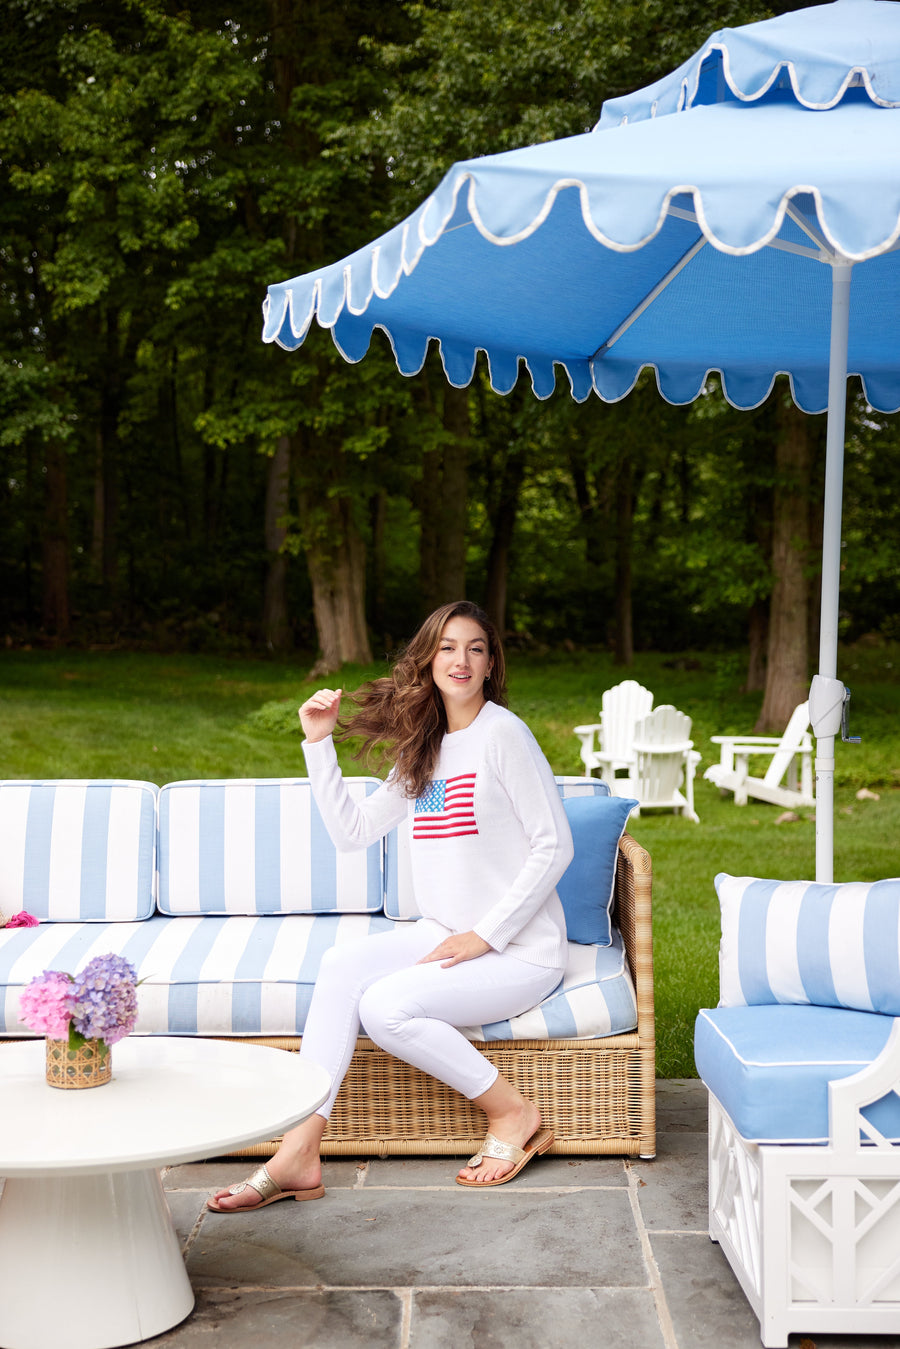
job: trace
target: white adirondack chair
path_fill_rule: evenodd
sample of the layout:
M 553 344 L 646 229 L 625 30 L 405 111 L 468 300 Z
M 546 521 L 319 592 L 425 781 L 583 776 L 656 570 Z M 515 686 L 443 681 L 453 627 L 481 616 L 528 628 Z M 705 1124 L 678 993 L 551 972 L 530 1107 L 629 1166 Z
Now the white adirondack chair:
M 661 705 L 637 723 L 634 736 L 636 764 L 631 780 L 632 793 L 639 801 L 640 809 L 657 809 L 672 810 L 695 822 L 700 822 L 694 808 L 693 781 L 701 756 L 694 749 L 690 735 L 692 723 L 688 716 L 671 705 Z
M 629 778 L 635 769 L 634 732 L 635 724 L 652 710 L 653 694 L 634 680 L 627 680 L 603 692 L 601 703 L 601 722 L 575 727 L 574 732 L 581 742 L 580 756 L 590 776 L 598 769 L 600 778 L 608 782 L 613 793 L 617 795 L 616 780 L 620 773 Z M 617 794 L 629 795 L 628 790 Z
M 720 763 L 711 765 L 703 776 L 725 792 L 733 791 L 735 805 L 746 805 L 750 797 L 787 808 L 815 806 L 812 759 L 812 739 L 809 733 L 809 705 L 805 701 L 794 710 L 784 734 L 780 737 L 732 736 L 712 736 L 712 741 L 721 746 Z M 759 755 L 771 755 L 769 765 L 763 777 L 751 776 L 749 766 L 750 757 Z

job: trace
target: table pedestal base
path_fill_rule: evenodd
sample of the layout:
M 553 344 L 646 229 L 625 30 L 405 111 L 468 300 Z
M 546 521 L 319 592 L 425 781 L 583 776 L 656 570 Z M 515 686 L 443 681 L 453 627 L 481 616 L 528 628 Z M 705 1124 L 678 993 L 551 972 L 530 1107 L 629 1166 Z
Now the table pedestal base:
M 97 1175 L 7 1179 L 0 1200 L 0 1263 L 3 1291 L 0 1301 L 0 1344 L 10 1349 L 108 1349 L 156 1336 L 186 1318 L 195 1301 L 157 1170 L 144 1170 Z

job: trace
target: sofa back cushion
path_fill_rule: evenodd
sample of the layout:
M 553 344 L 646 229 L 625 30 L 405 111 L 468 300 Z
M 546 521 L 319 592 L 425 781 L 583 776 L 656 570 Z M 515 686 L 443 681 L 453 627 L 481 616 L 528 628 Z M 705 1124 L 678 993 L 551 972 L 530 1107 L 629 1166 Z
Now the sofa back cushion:
M 420 915 L 414 893 L 410 861 L 408 832 L 403 824 L 387 835 L 385 843 L 385 913 L 390 917 L 403 920 L 417 919 Z M 585 797 L 609 797 L 609 788 L 606 783 L 594 778 L 561 776 L 556 778 L 558 789 L 563 800 Z
M 148 918 L 154 909 L 157 786 L 146 782 L 115 780 L 103 781 L 62 780 L 0 781 L 0 910 L 8 917 L 23 909 L 44 922 L 126 922 Z
M 338 853 L 329 837 L 306 779 L 230 779 L 174 782 L 162 787 L 159 798 L 159 910 L 170 915 L 220 914 L 357 913 L 378 912 L 382 906 L 382 848 L 379 842 L 366 850 Z M 361 801 L 381 784 L 373 777 L 345 777 L 352 799 Z
M 806 1004 L 844 1008 L 900 1016 L 900 879 L 840 884 L 768 880 L 719 874 L 715 881 L 721 907 L 722 933 L 720 952 L 720 1005 Z

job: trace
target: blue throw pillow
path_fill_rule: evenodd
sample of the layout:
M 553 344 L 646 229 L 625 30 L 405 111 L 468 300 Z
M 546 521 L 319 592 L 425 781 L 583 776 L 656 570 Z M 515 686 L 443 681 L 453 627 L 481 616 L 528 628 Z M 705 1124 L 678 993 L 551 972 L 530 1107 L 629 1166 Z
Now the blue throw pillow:
M 573 860 L 556 887 L 565 913 L 568 940 L 580 943 L 607 946 L 611 944 L 610 911 L 614 888 L 618 842 L 625 829 L 629 814 L 639 804 L 633 798 L 575 796 L 565 799 L 563 803 L 572 833 L 574 848 Z

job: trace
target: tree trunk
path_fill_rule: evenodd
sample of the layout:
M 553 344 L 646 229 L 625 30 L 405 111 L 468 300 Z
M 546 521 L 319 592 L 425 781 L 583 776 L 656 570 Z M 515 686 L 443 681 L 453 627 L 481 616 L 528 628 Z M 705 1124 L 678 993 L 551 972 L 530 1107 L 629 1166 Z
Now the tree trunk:
M 98 455 L 100 459 L 98 483 L 102 499 L 102 555 L 101 578 L 106 601 L 116 618 L 120 618 L 119 571 L 119 555 L 118 542 L 120 505 L 119 482 L 119 420 L 121 404 L 121 391 L 118 311 L 110 308 L 105 315 L 105 359 L 100 399 Z
M 814 478 L 811 495 L 810 514 L 810 534 L 807 573 L 809 592 L 808 619 L 808 633 L 809 651 L 817 657 L 819 648 L 821 613 L 821 581 L 824 516 L 824 472 L 820 484 Z M 824 461 L 824 427 L 813 422 L 811 430 L 814 437 L 814 459 L 821 448 L 821 460 Z
M 768 634 L 768 606 L 762 601 L 757 601 L 751 608 L 748 621 L 748 641 L 749 647 L 747 673 L 744 692 L 761 692 L 765 687 L 767 638 Z
M 448 384 L 444 392 L 443 422 L 450 437 L 444 449 L 442 471 L 442 502 L 443 508 L 442 551 L 437 604 L 464 598 L 466 589 L 465 576 L 467 521 L 467 481 L 470 429 L 468 390 L 455 388 Z
M 42 533 L 42 570 L 43 574 L 42 625 L 47 632 L 60 637 L 67 636 L 70 621 L 69 606 L 69 572 L 66 457 L 64 448 L 57 441 L 52 441 L 46 446 L 44 526 Z
M 329 527 L 319 536 L 339 541 L 335 549 L 317 542 L 306 546 L 306 558 L 312 589 L 314 616 L 321 654 L 310 672 L 310 677 L 319 677 L 337 670 L 345 663 L 369 664 L 373 660 L 365 620 L 365 544 L 353 521 L 351 504 L 345 497 L 318 500 L 318 510 L 327 512 L 330 518 Z M 301 500 L 301 514 L 305 513 L 307 503 Z
M 291 455 L 290 439 L 285 434 L 278 438 L 275 451 L 269 463 L 265 507 L 265 545 L 268 556 L 264 590 L 263 617 L 263 636 L 269 651 L 288 651 L 292 644 L 286 592 L 287 568 L 287 557 L 283 549 L 286 533 L 284 518 L 288 511 Z
M 433 611 L 440 602 L 437 597 L 440 591 L 439 575 L 442 514 L 441 471 L 442 451 L 437 448 L 430 448 L 423 452 L 419 507 L 420 543 L 420 585 L 423 614 Z
M 506 456 L 493 521 L 493 530 L 487 565 L 487 578 L 485 608 L 502 635 L 507 629 L 507 607 L 509 560 L 518 507 L 519 495 L 525 472 L 525 456 L 512 448 Z
M 447 384 L 443 391 L 442 423 L 445 434 L 440 448 L 430 449 L 423 454 L 420 506 L 421 597 L 424 611 L 430 612 L 441 604 L 465 598 L 465 570 L 467 531 L 467 487 L 470 426 L 468 391 Z
M 101 432 L 98 428 L 95 441 L 96 449 L 94 478 L 92 534 L 90 559 L 93 575 L 96 580 L 101 580 L 103 572 L 105 498 L 103 476 L 103 440 Z
M 585 542 L 585 558 L 590 567 L 602 568 L 606 560 L 604 545 L 605 533 L 603 515 L 603 505 L 598 492 L 592 489 L 592 483 L 587 470 L 583 446 L 570 447 L 569 463 L 576 503 L 579 513 L 581 532 Z
M 808 615 L 808 582 L 806 572 L 809 553 L 810 516 L 809 499 L 812 446 L 808 418 L 791 401 L 779 407 L 773 516 L 772 567 L 774 582 L 771 598 L 766 677 L 763 704 L 755 729 L 757 734 L 782 733 L 796 705 L 807 697 L 809 680 Z
M 371 511 L 372 547 L 372 572 L 371 605 L 370 609 L 373 629 L 381 637 L 385 637 L 386 605 L 385 581 L 386 577 L 386 526 L 388 493 L 384 490 L 379 490 L 373 495 Z M 384 644 L 389 647 L 390 642 Z
M 632 666 L 634 657 L 633 632 L 632 575 L 634 497 L 631 459 L 627 456 L 621 456 L 617 468 L 616 499 L 615 614 L 614 665 L 619 666 Z

